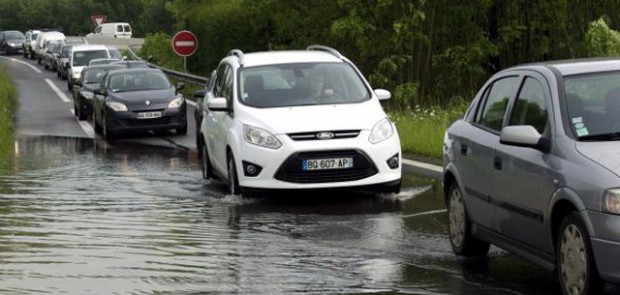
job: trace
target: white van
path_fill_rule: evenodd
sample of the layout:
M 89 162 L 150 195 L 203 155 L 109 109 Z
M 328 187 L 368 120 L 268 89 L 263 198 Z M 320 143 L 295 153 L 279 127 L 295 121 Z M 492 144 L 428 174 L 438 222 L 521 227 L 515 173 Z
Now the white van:
M 60 32 L 56 31 L 47 31 L 39 34 L 38 38 L 36 40 L 36 45 L 34 49 L 35 55 L 38 60 L 39 65 L 46 54 L 46 49 L 45 47 L 48 41 L 57 40 L 63 41 L 67 39 L 64 34 Z
M 104 23 L 98 26 L 93 33 L 88 34 L 87 37 L 104 37 L 125 38 L 132 38 L 132 29 L 129 23 L 121 22 L 116 23 Z

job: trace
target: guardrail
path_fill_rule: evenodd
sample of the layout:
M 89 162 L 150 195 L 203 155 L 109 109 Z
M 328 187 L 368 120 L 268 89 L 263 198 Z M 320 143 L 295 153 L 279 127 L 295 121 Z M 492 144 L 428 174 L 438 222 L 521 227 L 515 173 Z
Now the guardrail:
M 148 65 L 153 68 L 156 68 L 161 70 L 168 75 L 186 83 L 189 83 L 200 86 L 204 86 L 207 82 L 208 78 L 187 73 L 168 69 L 159 66 L 151 63 L 147 61 Z M 142 60 L 133 50 L 131 47 L 127 47 L 127 50 L 133 59 Z

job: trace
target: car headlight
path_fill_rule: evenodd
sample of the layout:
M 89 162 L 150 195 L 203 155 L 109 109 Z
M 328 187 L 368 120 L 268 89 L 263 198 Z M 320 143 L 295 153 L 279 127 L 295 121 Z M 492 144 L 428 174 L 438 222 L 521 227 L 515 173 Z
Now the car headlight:
M 616 214 L 620 214 L 620 189 L 610 189 L 605 192 L 603 199 L 603 211 L 610 213 Z
M 384 118 L 375 124 L 369 137 L 369 141 L 374 144 L 381 142 L 391 137 L 394 133 L 394 129 L 391 122 L 390 122 L 388 118 Z
M 263 129 L 247 125 L 243 125 L 243 135 L 245 140 L 249 143 L 264 147 L 273 149 L 277 149 L 282 146 L 281 142 L 271 133 Z
M 113 102 L 107 101 L 106 104 L 108 107 L 117 112 L 121 112 L 128 111 L 128 110 L 125 104 L 117 102 Z
M 11 46 L 16 46 L 17 44 L 13 42 L 8 42 L 8 45 Z
M 179 95 L 173 100 L 169 103 L 168 108 L 176 108 L 180 107 L 183 103 L 184 102 L 184 98 L 183 97 Z
M 79 91 L 80 95 L 85 98 L 90 100 L 93 99 L 94 95 L 94 93 L 89 91 Z

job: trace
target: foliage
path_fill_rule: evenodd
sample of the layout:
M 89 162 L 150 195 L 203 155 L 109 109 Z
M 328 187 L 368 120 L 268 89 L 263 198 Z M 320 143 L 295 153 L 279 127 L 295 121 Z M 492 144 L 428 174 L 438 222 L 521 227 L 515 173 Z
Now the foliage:
M 17 95 L 14 87 L 4 67 L 0 67 L 0 174 L 4 173 L 10 165 L 10 161 L 13 155 L 13 138 L 14 134 L 13 125 L 13 121 L 17 107 Z
M 616 56 L 620 55 L 620 33 L 609 28 L 604 20 L 601 18 L 590 24 L 589 28 L 586 34 L 586 45 L 591 56 Z

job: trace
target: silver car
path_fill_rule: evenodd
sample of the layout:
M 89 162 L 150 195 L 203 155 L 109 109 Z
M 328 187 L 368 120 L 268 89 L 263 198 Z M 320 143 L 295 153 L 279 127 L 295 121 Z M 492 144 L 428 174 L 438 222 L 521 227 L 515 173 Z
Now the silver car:
M 504 70 L 491 77 L 480 90 L 463 117 L 452 124 L 446 132 L 444 142 L 444 195 L 449 214 L 449 239 L 455 254 L 465 256 L 485 256 L 492 244 L 556 272 L 562 294 L 601 294 L 605 282 L 620 283 L 620 217 L 620 59 L 583 59 L 523 65 Z

